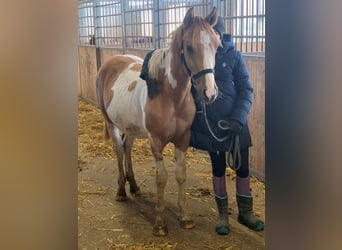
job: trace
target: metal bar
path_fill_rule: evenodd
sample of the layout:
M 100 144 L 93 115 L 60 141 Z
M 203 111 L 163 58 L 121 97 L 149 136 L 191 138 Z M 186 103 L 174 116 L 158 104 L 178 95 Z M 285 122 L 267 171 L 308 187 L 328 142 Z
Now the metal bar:
M 126 53 L 127 38 L 125 37 L 127 36 L 126 32 L 126 28 L 125 13 L 127 1 L 122 1 L 121 4 L 121 14 L 122 30 L 122 40 L 123 38 L 122 45 L 123 53 Z
M 261 29 L 260 33 L 262 34 L 261 45 L 262 51 L 264 51 L 264 45 L 265 33 L 265 29 L 264 25 L 265 19 L 264 4 L 266 2 L 262 1 L 261 6 L 261 13 L 263 13 L 261 20 L 260 31 Z
M 265 41 L 265 13 L 264 8 L 265 0 L 192 0 L 188 1 L 182 0 L 170 0 L 166 1 L 156 0 L 92 0 L 90 1 L 79 1 L 78 6 L 78 35 L 80 44 L 89 43 L 89 35 L 95 34 L 96 38 L 96 46 L 109 45 L 113 45 L 117 46 L 121 42 L 123 49 L 128 47 L 141 48 L 159 48 L 167 46 L 169 39 L 167 35 L 175 29 L 181 22 L 187 8 L 194 6 L 196 15 L 206 16 L 211 10 L 213 6 L 218 7 L 219 13 L 225 20 L 227 32 L 231 33 L 238 48 L 244 52 L 264 51 Z M 153 39 L 149 39 L 152 35 Z
M 255 33 L 256 37 L 255 46 L 256 47 L 255 51 L 258 52 L 259 50 L 259 35 L 260 37 L 259 31 L 260 33 L 259 28 L 260 28 L 259 25 L 259 16 L 258 16 L 256 17 L 255 18 L 255 25 L 256 31 Z M 259 14 L 259 5 L 260 1 L 258 0 L 257 0 L 256 5 L 256 13 Z

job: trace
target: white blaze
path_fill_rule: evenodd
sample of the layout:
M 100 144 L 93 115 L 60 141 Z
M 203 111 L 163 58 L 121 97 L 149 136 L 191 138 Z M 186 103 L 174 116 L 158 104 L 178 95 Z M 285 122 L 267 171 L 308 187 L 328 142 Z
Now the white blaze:
M 210 40 L 209 34 L 207 32 L 203 31 L 201 31 L 200 34 L 200 41 L 203 46 L 204 50 L 204 57 L 203 64 L 203 68 L 212 68 L 215 66 L 211 63 L 214 62 L 214 57 L 212 57 L 216 55 L 211 55 Z
M 205 69 L 214 68 L 215 56 L 215 54 L 211 54 L 210 42 L 210 38 L 208 33 L 204 31 L 200 31 L 200 41 L 203 46 L 204 52 L 203 69 Z M 207 74 L 206 73 L 205 78 L 207 84 L 207 88 L 206 93 L 208 97 L 215 94 L 215 83 L 214 74 Z

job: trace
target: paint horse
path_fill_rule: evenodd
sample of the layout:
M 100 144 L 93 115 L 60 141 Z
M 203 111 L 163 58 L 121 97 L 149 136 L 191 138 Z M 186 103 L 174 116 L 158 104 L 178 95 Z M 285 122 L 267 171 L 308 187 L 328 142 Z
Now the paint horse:
M 164 191 L 167 181 L 167 173 L 163 159 L 163 149 L 169 143 L 173 143 L 175 147 L 175 174 L 179 189 L 178 196 L 178 206 L 180 210 L 180 225 L 184 228 L 194 228 L 194 223 L 186 210 L 185 186 L 186 174 L 185 154 L 189 144 L 190 136 L 190 129 L 195 113 L 195 108 L 191 92 L 191 81 L 196 88 L 201 99 L 206 102 L 214 101 L 218 92 L 214 77 L 215 52 L 220 43 L 212 27 L 217 23 L 217 9 L 214 7 L 210 14 L 205 18 L 193 15 L 193 7 L 188 10 L 182 24 L 172 33 L 172 40 L 169 48 L 154 50 L 148 63 L 148 80 L 144 81 L 139 77 L 142 66 L 143 60 L 135 56 L 129 55 L 120 55 L 114 56 L 104 63 L 99 70 L 96 81 L 96 87 L 99 106 L 104 117 L 106 138 L 112 138 L 114 151 L 117 155 L 119 173 L 118 182 L 117 200 L 122 201 L 126 199 L 125 184 L 128 180 L 130 187 L 130 191 L 133 196 L 139 194 L 140 190 L 135 180 L 131 158 L 131 148 L 135 138 L 148 138 L 156 166 L 156 178 L 157 192 L 155 224 L 153 228 L 153 234 L 159 236 L 167 235 L 167 226 L 164 220 Z M 125 167 L 125 173 L 123 166 L 123 159 Z

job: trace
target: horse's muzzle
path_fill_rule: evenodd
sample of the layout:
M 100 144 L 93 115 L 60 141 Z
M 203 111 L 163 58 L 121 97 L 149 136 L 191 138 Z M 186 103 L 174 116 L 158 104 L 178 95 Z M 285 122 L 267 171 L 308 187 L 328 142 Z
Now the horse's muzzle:
M 205 103 L 210 103 L 214 102 L 218 95 L 218 90 L 216 86 L 216 84 L 213 89 L 209 90 L 210 89 L 204 89 L 203 91 L 204 99 Z

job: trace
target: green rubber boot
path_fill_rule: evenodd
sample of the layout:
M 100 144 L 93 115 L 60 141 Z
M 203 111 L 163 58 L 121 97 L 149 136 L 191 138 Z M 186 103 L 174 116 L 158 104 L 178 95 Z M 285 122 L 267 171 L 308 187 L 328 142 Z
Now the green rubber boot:
M 227 197 L 223 198 L 219 198 L 215 196 L 215 198 L 217 206 L 219 213 L 219 217 L 216 226 L 216 230 L 217 234 L 223 235 L 227 235 L 230 232 L 228 220 L 228 201 Z
M 246 226 L 252 230 L 256 231 L 260 231 L 264 230 L 264 222 L 256 218 L 254 214 L 253 213 L 253 197 L 251 196 L 242 196 L 237 194 L 236 197 L 237 202 L 239 211 L 238 218 L 239 223 Z

